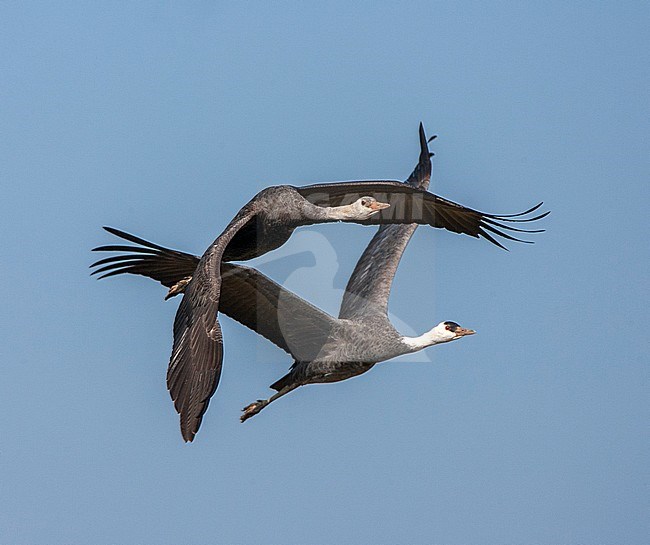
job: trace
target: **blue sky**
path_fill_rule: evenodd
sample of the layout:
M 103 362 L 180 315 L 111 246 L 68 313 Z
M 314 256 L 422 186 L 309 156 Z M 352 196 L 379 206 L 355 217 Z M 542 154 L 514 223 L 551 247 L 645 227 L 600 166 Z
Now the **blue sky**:
M 648 337 L 648 69 L 648 3 L 332 2 L 275 2 L 3 3 L 0 9 L 0 152 L 3 309 L 0 349 L 0 542 L 21 545 L 228 543 L 311 544 L 642 544 L 649 534 Z M 242 406 L 269 393 L 268 387 L 291 363 L 285 353 L 224 317 L 226 352 L 223 378 L 194 444 L 184 445 L 164 382 L 176 301 L 163 302 L 164 288 L 136 276 L 98 282 L 88 276 L 92 247 L 112 241 L 100 228 L 108 224 L 168 246 L 200 254 L 245 202 L 265 186 L 370 178 L 405 178 L 417 161 L 419 122 L 436 135 L 432 191 L 486 212 L 517 212 L 542 199 L 552 212 L 534 246 L 512 245 L 508 254 L 480 240 L 419 228 L 398 270 L 389 307 L 402 331 L 419 334 L 445 318 L 478 330 L 479 335 L 399 361 L 382 364 L 361 377 L 338 384 L 301 388 L 242 426 L 237 419 Z M 373 231 L 352 225 L 328 225 L 299 231 L 285 247 L 258 262 L 261 269 L 328 311 L 336 312 L 341 290 Z

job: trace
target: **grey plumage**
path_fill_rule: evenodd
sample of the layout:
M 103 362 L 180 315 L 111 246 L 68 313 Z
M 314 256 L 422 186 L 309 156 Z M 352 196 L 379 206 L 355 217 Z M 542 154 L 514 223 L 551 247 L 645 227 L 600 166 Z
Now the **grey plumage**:
M 383 181 L 343 182 L 302 187 L 280 186 L 265 189 L 245 205 L 201 258 L 163 248 L 114 229 L 108 231 L 145 247 L 105 246 L 95 249 L 102 251 L 133 251 L 137 253 L 103 259 L 94 264 L 105 277 L 126 272 L 149 276 L 170 287 L 170 295 L 185 292 L 174 321 L 174 345 L 168 371 L 168 386 L 181 420 L 181 430 L 185 440 L 191 441 L 199 427 L 210 398 L 217 387 L 221 370 L 223 347 L 217 312 L 223 312 L 257 331 L 291 354 L 296 361 L 289 374 L 272 386 L 280 390 L 275 399 L 301 384 L 341 380 L 368 370 L 376 362 L 410 351 L 388 320 L 386 310 L 392 279 L 404 249 L 419 223 L 481 238 L 503 247 L 493 236 L 519 240 L 503 231 L 540 232 L 512 227 L 503 222 L 536 221 L 547 214 L 529 218 L 520 217 L 539 208 L 540 204 L 523 213 L 510 216 L 484 214 L 426 192 L 430 175 L 430 158 L 424 132 L 420 126 L 421 156 L 417 167 L 407 182 Z M 249 259 L 281 246 L 297 226 L 340 220 L 381 226 L 360 259 L 348 285 L 338 320 L 315 308 L 253 269 L 231 265 L 226 261 Z M 344 207 L 361 196 L 387 202 L 392 206 L 364 219 L 328 216 L 325 206 Z M 252 318 L 263 313 L 264 319 Z

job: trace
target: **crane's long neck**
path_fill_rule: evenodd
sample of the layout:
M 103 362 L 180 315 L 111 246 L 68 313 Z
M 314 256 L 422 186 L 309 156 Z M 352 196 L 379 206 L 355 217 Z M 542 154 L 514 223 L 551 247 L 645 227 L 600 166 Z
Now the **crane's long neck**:
M 310 222 L 316 223 L 333 222 L 353 219 L 358 215 L 353 205 L 347 205 L 330 207 L 318 206 L 311 203 L 306 203 L 303 209 L 304 217 Z
M 402 336 L 401 341 L 408 347 L 410 352 L 415 352 L 436 344 L 447 342 L 452 339 L 443 337 L 436 328 L 434 328 L 419 336 L 413 337 Z
M 354 219 L 357 215 L 354 205 L 346 205 L 335 207 L 326 207 L 326 215 L 333 221 L 339 221 L 343 220 Z

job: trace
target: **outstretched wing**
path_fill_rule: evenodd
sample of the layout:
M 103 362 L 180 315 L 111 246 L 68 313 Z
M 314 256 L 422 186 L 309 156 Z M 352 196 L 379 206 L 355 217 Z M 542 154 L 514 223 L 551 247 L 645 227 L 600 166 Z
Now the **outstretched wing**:
M 528 230 L 514 227 L 506 223 L 533 222 L 545 217 L 549 212 L 532 217 L 523 217 L 539 209 L 544 203 L 540 203 L 524 212 L 510 215 L 499 215 L 483 213 L 461 205 L 425 191 L 397 181 L 378 180 L 380 181 L 358 181 L 318 184 L 294 188 L 311 203 L 322 206 L 337 206 L 351 203 L 362 196 L 371 196 L 382 202 L 388 202 L 391 206 L 367 220 L 353 222 L 371 225 L 402 224 L 426 224 L 436 228 L 443 228 L 450 231 L 475 237 L 482 237 L 501 248 L 506 249 L 493 235 L 517 242 L 529 242 L 515 237 L 505 232 L 532 233 L 542 232 L 544 230 Z
M 261 335 L 300 361 L 313 359 L 327 339 L 335 319 L 255 269 L 230 263 L 221 263 L 221 291 L 219 311 Z M 98 247 L 92 251 L 107 251 L 130 252 L 96 261 L 91 267 L 110 263 L 90 274 L 105 272 L 100 278 L 128 273 L 141 275 L 156 280 L 169 287 L 193 275 L 201 258 L 182 252 L 166 248 L 114 228 L 104 228 L 109 232 L 139 246 L 111 245 Z
M 352 319 L 374 315 L 387 316 L 388 301 L 393 280 L 399 263 L 406 247 L 418 225 L 413 223 L 403 225 L 382 225 L 366 248 L 358 261 L 347 285 L 340 309 L 339 318 Z M 420 150 L 419 161 L 414 170 L 405 183 L 413 187 L 425 190 L 428 188 L 431 175 L 431 154 L 422 124 L 419 125 Z
M 268 339 L 291 355 L 296 361 L 310 361 L 315 358 L 326 341 L 335 322 L 334 318 L 280 285 L 255 269 L 223 262 L 221 272 L 222 283 L 219 311 L 223 313 Z
M 173 347 L 167 374 L 167 385 L 175 407 L 180 416 L 181 433 L 185 441 L 192 441 L 199 428 L 210 399 L 217 387 L 221 373 L 223 356 L 223 343 L 221 330 L 217 315 L 219 309 L 222 281 L 220 273 L 224 249 L 240 228 L 255 217 L 255 213 L 253 207 L 244 207 L 235 217 L 221 235 L 215 240 L 202 257 L 186 289 L 176 314 L 173 328 L 174 336 Z

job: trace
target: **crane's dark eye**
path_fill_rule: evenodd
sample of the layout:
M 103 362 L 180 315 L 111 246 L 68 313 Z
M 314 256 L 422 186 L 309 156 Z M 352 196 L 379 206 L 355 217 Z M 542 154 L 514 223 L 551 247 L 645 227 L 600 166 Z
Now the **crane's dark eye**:
M 368 200 L 364 199 L 361 202 L 361 204 L 364 206 L 368 206 L 369 202 Z
M 454 332 L 458 327 L 461 327 L 456 323 L 451 321 L 447 321 L 446 323 L 445 321 L 445 328 L 446 330 Z

